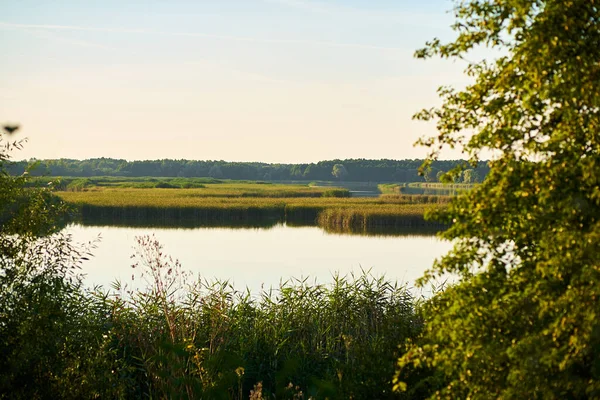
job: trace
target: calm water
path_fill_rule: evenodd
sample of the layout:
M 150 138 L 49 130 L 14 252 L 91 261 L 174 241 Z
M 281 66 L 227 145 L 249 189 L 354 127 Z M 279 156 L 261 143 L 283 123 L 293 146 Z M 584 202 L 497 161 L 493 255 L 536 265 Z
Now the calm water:
M 67 228 L 77 242 L 87 242 L 101 235 L 101 240 L 93 252 L 95 256 L 82 267 L 87 285 L 102 285 L 107 288 L 117 279 L 126 282 L 131 281 L 133 271 L 130 267 L 136 236 L 153 234 L 164 246 L 164 253 L 180 260 L 184 269 L 207 279 L 230 280 L 237 289 L 249 288 L 254 294 L 261 288 L 276 287 L 280 281 L 292 278 L 304 278 L 321 283 L 332 282 L 332 274 L 360 273 L 361 269 L 370 269 L 375 276 L 385 275 L 388 279 L 412 284 L 435 259 L 449 250 L 451 245 L 432 236 L 370 236 L 330 234 L 317 227 L 288 227 L 281 224 L 271 228 L 250 228 L 242 229 L 220 228 L 197 228 L 193 229 L 92 226 L 73 225 Z

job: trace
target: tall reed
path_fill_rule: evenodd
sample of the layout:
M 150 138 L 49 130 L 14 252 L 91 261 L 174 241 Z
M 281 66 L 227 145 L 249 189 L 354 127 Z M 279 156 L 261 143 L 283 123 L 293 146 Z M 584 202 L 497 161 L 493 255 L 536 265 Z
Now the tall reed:
M 399 351 L 398 344 L 417 335 L 423 325 L 414 310 L 414 300 L 405 287 L 371 276 L 367 270 L 357 276 L 335 276 L 332 285 L 322 285 L 306 280 L 291 280 L 257 294 L 236 291 L 226 282 L 210 282 L 192 277 L 183 273 L 178 263 L 165 256 L 159 243 L 151 237 L 138 238 L 139 248 L 134 265 L 138 277 L 147 277 L 148 287 L 142 291 L 129 290 L 119 285 L 120 295 L 108 300 L 112 311 L 109 318 L 111 352 L 117 354 L 125 375 L 124 380 L 132 385 L 126 391 L 159 398 L 247 398 L 259 382 L 262 395 L 280 398 L 292 398 L 300 392 L 307 397 L 339 399 L 396 398 L 402 395 L 391 393 L 391 380 Z
M 328 208 L 319 213 L 318 218 L 318 225 L 325 228 L 343 230 L 356 230 L 358 229 L 369 230 L 369 228 L 404 228 L 431 227 L 442 228 L 445 226 L 436 221 L 432 221 L 426 220 L 424 216 L 427 209 L 424 205 L 405 205 L 401 206 L 387 205 L 379 205 L 381 206 L 361 207 L 333 208 Z

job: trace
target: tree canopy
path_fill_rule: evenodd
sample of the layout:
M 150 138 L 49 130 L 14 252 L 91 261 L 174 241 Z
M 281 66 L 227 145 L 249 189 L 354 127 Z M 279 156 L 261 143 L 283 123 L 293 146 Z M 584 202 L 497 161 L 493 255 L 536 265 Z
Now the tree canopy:
M 51 160 L 35 160 L 36 168 L 29 171 L 32 175 L 66 176 L 73 177 L 110 176 L 141 177 L 210 177 L 243 180 L 331 180 L 333 167 L 337 164 L 345 166 L 347 174 L 344 179 L 354 181 L 381 182 L 419 182 L 425 179 L 419 175 L 419 168 L 424 160 L 376 160 L 358 159 L 322 161 L 308 164 L 272 164 L 257 162 L 232 162 L 209 160 L 173 160 L 169 159 L 159 160 L 130 161 L 106 158 L 97 158 L 84 160 L 63 159 Z M 459 160 L 438 160 L 433 165 L 436 170 L 448 171 L 465 161 Z M 13 174 L 19 175 L 28 168 L 28 161 L 14 162 L 8 169 Z M 485 176 L 488 170 L 486 162 L 480 162 L 477 167 L 480 176 Z
M 343 179 L 348 175 L 348 172 L 346 168 L 343 164 L 335 164 L 332 169 L 332 175 L 338 179 L 342 180 Z
M 495 154 L 485 181 L 461 197 L 437 217 L 454 225 L 443 235 L 455 241 L 454 249 L 435 264 L 422 281 L 448 273 L 458 275 L 459 281 L 427 302 L 422 311 L 427 323 L 424 334 L 400 360 L 395 387 L 406 390 L 402 376 L 416 367 L 436 370 L 437 385 L 427 394 L 433 398 L 600 398 L 600 0 L 469 0 L 458 2 L 454 10 L 456 39 L 446 44 L 435 38 L 417 56 L 468 60 L 477 48 L 497 50 L 495 59 L 469 62 L 465 72 L 474 79 L 465 89 L 439 88 L 442 106 L 420 112 L 416 118 L 437 122 L 438 135 L 420 141 L 431 149 L 430 158 L 434 161 L 446 145 L 462 148 L 474 165 L 485 154 Z

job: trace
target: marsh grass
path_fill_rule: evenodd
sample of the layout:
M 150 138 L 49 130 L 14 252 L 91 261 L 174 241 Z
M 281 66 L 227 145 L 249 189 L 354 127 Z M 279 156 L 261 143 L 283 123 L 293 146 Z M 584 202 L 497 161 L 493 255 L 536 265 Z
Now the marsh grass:
M 405 194 L 382 194 L 379 198 L 383 201 L 387 203 L 408 204 L 447 204 L 451 202 L 454 196 L 446 195 L 418 194 L 413 195 Z
M 43 186 L 51 184 L 56 190 L 70 192 L 83 192 L 107 189 L 207 189 L 187 194 L 196 197 L 337 197 L 349 197 L 351 193 L 347 189 L 332 187 L 312 187 L 306 184 L 277 184 L 260 181 L 247 181 L 221 180 L 210 178 L 191 178 L 149 177 L 140 178 L 128 177 L 39 177 L 31 180 L 30 186 Z
M 388 183 L 384 184 L 378 184 L 377 187 L 380 193 L 385 194 L 400 194 L 402 190 L 403 187 L 406 187 L 407 183 Z
M 263 196 L 246 196 L 242 194 L 258 190 L 255 186 L 265 187 L 270 185 L 248 185 L 244 188 L 245 192 L 233 185 L 218 185 L 218 189 L 207 188 L 203 189 L 122 189 L 106 188 L 80 192 L 58 192 L 59 196 L 69 203 L 79 208 L 83 220 L 117 220 L 128 221 L 135 220 L 160 221 L 194 221 L 198 224 L 216 224 L 220 221 L 224 224 L 250 222 L 263 220 L 283 222 L 293 225 L 316 225 L 333 229 L 341 227 L 356 228 L 426 226 L 441 226 L 435 222 L 429 222 L 424 219 L 424 214 L 429 208 L 443 206 L 451 199 L 446 196 L 424 196 L 388 195 L 377 198 L 311 197 L 279 197 L 280 189 L 277 185 L 272 188 L 273 197 Z M 236 190 L 240 190 L 237 197 L 232 195 Z M 225 196 L 217 196 L 219 191 Z
M 444 189 L 465 190 L 469 190 L 473 188 L 476 184 L 468 183 L 452 183 L 430 182 L 415 182 L 413 183 L 408 183 L 407 187 L 415 188 L 434 189 L 439 189 L 446 190 Z
M 152 237 L 140 237 L 133 263 L 136 279 L 145 279 L 146 290 L 128 290 L 126 285 L 116 284 L 117 295 L 100 297 L 110 306 L 109 334 L 106 338 L 112 353 L 117 354 L 124 375 L 122 382 L 132 386 L 120 388 L 124 392 L 159 398 L 247 398 L 258 393 L 265 398 L 323 398 L 338 399 L 397 398 L 402 395 L 391 393 L 391 379 L 399 352 L 398 344 L 417 335 L 423 325 L 414 311 L 414 300 L 405 287 L 374 277 L 367 270 L 356 276 L 335 276 L 332 285 L 322 285 L 305 279 L 282 282 L 278 288 L 266 290 L 258 294 L 235 291 L 228 282 L 198 280 L 183 272 L 179 263 L 164 255 L 161 245 Z
M 401 349 L 398 345 L 417 336 L 424 326 L 416 311 L 415 299 L 405 287 L 364 271 L 356 276 L 334 276 L 333 283 L 325 285 L 305 279 L 282 282 L 279 287 L 255 293 L 237 291 L 226 281 L 208 281 L 185 272 L 179 262 L 168 256 L 155 237 L 138 237 L 136 252 L 131 261 L 133 282 L 115 282 L 111 291 L 98 288 L 88 290 L 62 273 L 33 280 L 17 291 L 3 291 L 1 319 L 0 398 L 22 399 L 61 398 L 252 399 L 364 399 L 411 398 L 406 394 L 392 392 L 392 377 Z M 84 256 L 60 242 L 51 254 L 40 253 L 54 269 L 56 263 L 78 263 Z
M 163 177 L 104 177 L 100 176 L 86 177 L 61 177 L 43 176 L 33 178 L 28 182 L 28 186 L 46 186 L 50 183 L 56 190 L 67 191 L 82 191 L 91 190 L 95 188 L 202 188 L 206 184 L 216 184 L 224 182 L 213 178 L 185 178 Z M 226 181 L 232 183 L 237 181 Z
M 336 208 L 328 208 L 319 213 L 318 218 L 318 225 L 324 227 L 334 230 L 355 230 L 359 229 L 368 230 L 371 228 L 402 228 L 437 227 L 442 228 L 445 226 L 435 221 L 427 221 L 424 216 L 426 211 L 431 208 L 424 205 L 404 205 L 400 207 L 393 204 L 382 204 L 375 206 Z
M 443 195 L 451 197 L 472 189 L 477 184 L 453 183 L 425 182 L 417 182 L 415 183 L 408 183 L 399 188 L 400 193 L 407 195 L 431 195 L 436 196 Z

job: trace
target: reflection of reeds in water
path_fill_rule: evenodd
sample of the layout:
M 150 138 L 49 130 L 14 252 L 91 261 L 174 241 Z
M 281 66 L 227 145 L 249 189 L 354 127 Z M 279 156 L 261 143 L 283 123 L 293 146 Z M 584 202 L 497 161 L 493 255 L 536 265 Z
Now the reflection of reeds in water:
M 401 217 L 396 216 L 397 222 L 392 224 L 389 220 L 386 224 L 365 223 L 341 224 L 332 219 L 326 220 L 317 217 L 320 210 L 310 210 L 304 209 L 270 215 L 244 215 L 238 214 L 236 218 L 231 218 L 229 214 L 222 213 L 220 218 L 213 214 L 208 218 L 204 218 L 202 213 L 172 212 L 174 213 L 144 212 L 140 210 L 129 211 L 106 209 L 97 209 L 86 207 L 85 212 L 75 221 L 85 226 L 106 226 L 178 229 L 213 228 L 252 229 L 260 228 L 267 229 L 284 224 L 290 227 L 320 227 L 326 232 L 332 234 L 376 236 L 431 236 L 443 229 L 444 227 L 432 224 L 401 222 Z
M 94 216 L 86 215 L 78 218 L 75 222 L 85 226 L 104 226 L 127 227 L 174 229 L 218 228 L 245 229 L 251 229 L 262 228 L 266 229 L 274 227 L 283 223 L 279 218 L 240 219 L 234 220 L 204 220 L 196 218 L 183 218 L 155 217 L 133 218 L 124 218 L 117 216 Z
M 182 208 L 174 207 L 123 206 L 122 207 L 112 206 L 84 205 L 80 207 L 80 211 L 83 218 L 111 218 L 115 220 L 122 219 L 186 221 L 195 221 L 225 223 L 240 221 L 248 221 L 270 219 L 282 219 L 285 214 L 285 208 L 283 204 L 278 207 L 232 207 L 228 208 L 210 207 L 197 208 L 187 207 Z
M 75 193 L 61 193 L 62 197 L 80 210 L 80 221 L 85 224 L 131 226 L 193 227 L 213 226 L 230 227 L 270 227 L 282 222 L 292 226 L 319 226 L 330 232 L 357 233 L 389 233 L 406 229 L 441 229 L 446 227 L 437 222 L 424 220 L 424 213 L 428 208 L 444 206 L 448 199 L 437 196 L 385 196 L 378 198 L 324 198 L 222 197 L 196 197 L 198 190 L 118 189 L 109 189 L 99 191 Z
M 326 233 L 334 235 L 351 235 L 377 237 L 431 237 L 445 229 L 442 227 L 425 226 L 403 227 L 358 227 L 326 226 L 320 226 Z

